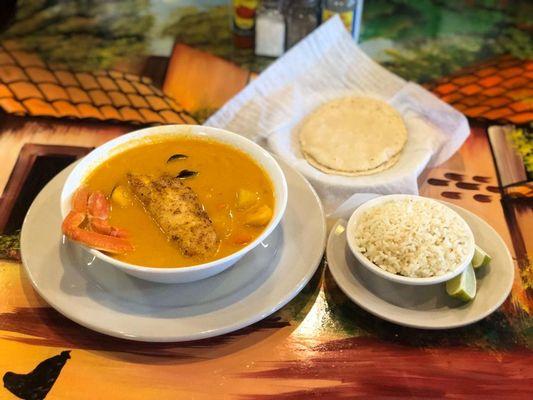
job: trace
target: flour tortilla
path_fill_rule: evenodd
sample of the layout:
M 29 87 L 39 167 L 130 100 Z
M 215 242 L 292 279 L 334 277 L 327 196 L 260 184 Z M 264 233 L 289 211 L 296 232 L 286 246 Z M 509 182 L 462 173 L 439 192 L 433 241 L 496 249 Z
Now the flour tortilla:
M 303 120 L 298 129 L 300 143 L 302 152 L 310 164 L 325 173 L 352 176 L 373 174 L 387 169 L 396 163 L 407 140 L 407 130 L 400 114 L 385 102 L 371 98 L 357 97 L 346 97 L 326 103 L 319 107 Z

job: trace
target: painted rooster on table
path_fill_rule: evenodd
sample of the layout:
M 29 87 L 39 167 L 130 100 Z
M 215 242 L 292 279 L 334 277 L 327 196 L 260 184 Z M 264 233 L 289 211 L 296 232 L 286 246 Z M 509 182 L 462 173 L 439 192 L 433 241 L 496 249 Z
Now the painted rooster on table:
M 45 398 L 57 379 L 62 369 L 70 357 L 70 351 L 63 351 L 58 355 L 54 356 L 39 363 L 35 369 L 29 373 L 25 374 L 19 374 L 12 372 L 8 372 L 4 375 L 3 380 L 5 388 L 18 397 L 25 400 L 41 400 Z

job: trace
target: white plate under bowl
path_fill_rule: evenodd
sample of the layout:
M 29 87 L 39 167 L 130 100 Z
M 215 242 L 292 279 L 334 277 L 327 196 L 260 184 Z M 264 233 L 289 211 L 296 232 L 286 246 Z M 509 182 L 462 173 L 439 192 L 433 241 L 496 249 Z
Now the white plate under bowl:
M 285 214 L 279 226 L 258 246 L 229 269 L 216 276 L 196 282 L 181 284 L 161 284 L 139 280 L 120 271 L 74 244 L 62 240 L 59 198 L 62 186 L 73 166 L 69 167 L 52 180 L 35 199 L 24 221 L 21 234 L 21 248 L 22 262 L 34 288 L 51 306 L 68 318 L 86 327 L 102 333 L 131 340 L 160 342 L 185 341 L 212 337 L 242 328 L 258 321 L 278 310 L 300 292 L 315 272 L 323 255 L 326 238 L 325 218 L 320 201 L 309 183 L 299 173 L 280 162 L 288 183 L 289 199 Z
M 477 244 L 493 257 L 489 265 L 476 270 L 477 284 L 477 295 L 473 301 L 466 303 L 448 296 L 445 290 L 445 283 L 427 286 L 413 286 L 392 282 L 373 273 L 359 263 L 348 246 L 346 235 L 346 220 L 339 220 L 334 226 L 329 236 L 326 250 L 329 270 L 340 288 L 351 300 L 367 311 L 385 320 L 404 326 L 427 329 L 442 329 L 459 327 L 479 321 L 493 312 L 505 301 L 511 290 L 514 277 L 514 267 L 512 258 L 504 242 L 495 230 L 486 222 L 474 214 L 462 208 L 446 202 L 446 204 L 459 214 L 471 228 Z

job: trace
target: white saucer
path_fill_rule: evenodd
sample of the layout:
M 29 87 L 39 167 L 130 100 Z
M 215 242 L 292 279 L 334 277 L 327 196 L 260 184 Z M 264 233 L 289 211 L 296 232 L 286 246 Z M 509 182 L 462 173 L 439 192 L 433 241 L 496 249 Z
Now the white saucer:
M 490 265 L 476 271 L 477 283 L 477 295 L 473 301 L 466 303 L 449 297 L 446 293 L 444 283 L 428 286 L 416 286 L 394 283 L 376 275 L 358 263 L 349 248 L 346 238 L 346 220 L 339 220 L 330 233 L 327 245 L 327 257 L 329 270 L 342 291 L 354 302 L 367 311 L 381 318 L 394 323 L 410 327 L 429 329 L 440 329 L 460 327 L 481 320 L 493 312 L 505 301 L 511 290 L 514 277 L 514 265 L 506 245 L 496 231 L 483 220 L 472 213 L 452 204 L 444 202 L 462 216 L 473 231 L 476 243 L 493 257 Z
M 131 340 L 164 342 L 193 340 L 211 337 L 234 331 L 254 323 L 273 313 L 290 301 L 308 282 L 316 270 L 323 255 L 326 238 L 325 216 L 320 201 L 310 185 L 300 174 L 280 162 L 289 186 L 289 200 L 283 220 L 268 238 L 236 264 L 221 274 L 201 281 L 174 285 L 153 283 L 136 279 L 119 271 L 71 242 L 62 240 L 59 198 L 63 183 L 73 166 L 69 167 L 53 179 L 35 199 L 25 219 L 21 234 L 21 251 L 23 265 L 36 291 L 54 308 L 68 318 L 86 327 L 102 333 Z

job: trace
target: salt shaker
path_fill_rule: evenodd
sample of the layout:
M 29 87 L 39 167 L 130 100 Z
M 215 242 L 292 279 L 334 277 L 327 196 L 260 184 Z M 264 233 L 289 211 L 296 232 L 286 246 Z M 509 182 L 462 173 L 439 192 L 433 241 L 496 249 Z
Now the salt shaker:
M 255 54 L 261 56 L 277 57 L 283 54 L 285 46 L 285 33 L 286 27 L 284 17 L 282 13 L 282 6 L 281 1 L 271 0 L 262 1 L 256 17 L 255 36 Z

